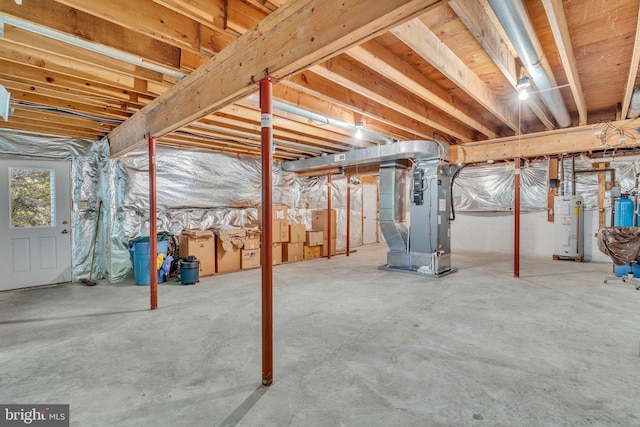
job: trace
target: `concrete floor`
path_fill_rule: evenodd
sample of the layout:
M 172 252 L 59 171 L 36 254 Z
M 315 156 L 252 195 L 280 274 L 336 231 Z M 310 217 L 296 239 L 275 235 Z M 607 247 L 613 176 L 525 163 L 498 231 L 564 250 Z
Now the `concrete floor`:
M 149 287 L 101 282 L 93 289 L 77 283 L 0 293 L 0 403 L 70 403 L 72 426 L 427 426 L 640 425 L 640 292 L 627 284 L 602 284 L 612 265 L 522 258 L 521 279 L 514 279 L 509 255 L 455 253 L 453 259 L 460 272 L 437 280 L 376 270 L 385 259 L 386 246 L 370 245 L 350 255 L 279 266 L 274 269 L 275 382 L 271 388 L 261 388 L 261 324 L 260 269 L 205 278 L 197 285 L 162 284 L 159 291 L 160 310 L 149 311 Z

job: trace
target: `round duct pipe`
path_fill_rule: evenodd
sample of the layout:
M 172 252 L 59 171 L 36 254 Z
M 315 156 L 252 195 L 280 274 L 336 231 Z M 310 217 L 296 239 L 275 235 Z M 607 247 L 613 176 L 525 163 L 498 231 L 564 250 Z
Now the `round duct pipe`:
M 554 85 L 542 66 L 536 52 L 532 38 L 535 34 L 529 35 L 525 28 L 534 28 L 522 0 L 489 0 L 489 3 L 512 43 L 538 91 L 560 128 L 565 128 L 571 126 L 571 118 L 560 92 Z

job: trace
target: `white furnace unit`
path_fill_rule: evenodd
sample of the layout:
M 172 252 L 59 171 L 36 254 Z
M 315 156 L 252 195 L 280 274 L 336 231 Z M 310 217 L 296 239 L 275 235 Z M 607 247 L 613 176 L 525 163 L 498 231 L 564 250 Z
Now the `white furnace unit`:
M 569 258 L 582 259 L 584 252 L 583 232 L 584 228 L 584 217 L 583 200 L 581 196 L 577 195 L 564 195 L 560 196 L 556 196 L 554 202 L 554 230 L 555 234 L 554 259 L 563 258 Z

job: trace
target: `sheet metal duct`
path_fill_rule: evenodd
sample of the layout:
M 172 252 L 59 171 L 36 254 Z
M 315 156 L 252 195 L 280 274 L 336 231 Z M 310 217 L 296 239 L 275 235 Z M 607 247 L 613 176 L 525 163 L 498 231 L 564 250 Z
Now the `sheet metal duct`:
M 399 161 L 381 164 L 380 170 L 379 187 L 379 225 L 382 232 L 391 252 L 398 252 L 403 254 L 407 252 L 408 244 L 408 227 L 405 220 L 406 216 L 406 198 L 407 190 L 406 175 L 407 165 L 403 162 Z
M 448 148 L 436 141 L 418 140 L 412 140 L 410 141 L 403 141 L 388 145 L 381 145 L 365 149 L 356 150 L 330 155 L 285 162 L 282 167 L 284 171 L 297 172 L 325 169 L 338 166 L 340 167 L 361 165 L 381 164 L 385 162 L 406 159 L 431 160 L 429 159 L 437 160 L 448 156 Z
M 640 86 L 635 86 L 631 98 L 627 116 L 628 119 L 632 119 L 637 118 L 640 114 Z
M 531 37 L 536 37 L 527 33 L 526 28 L 534 28 L 532 24 L 524 5 L 521 0 L 489 0 L 489 3 L 512 43 L 538 91 L 560 128 L 565 128 L 571 126 L 571 118 L 560 92 L 554 85 L 542 66 L 539 59 Z

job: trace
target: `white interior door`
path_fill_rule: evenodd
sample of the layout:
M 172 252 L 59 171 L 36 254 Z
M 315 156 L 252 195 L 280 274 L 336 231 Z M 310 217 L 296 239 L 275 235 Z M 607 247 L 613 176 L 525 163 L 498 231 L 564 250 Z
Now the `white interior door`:
M 70 220 L 71 202 L 70 179 L 70 163 L 65 161 L 15 160 L 1 159 L 0 165 L 0 257 L 5 266 L 3 276 L 0 280 L 0 290 L 6 290 L 48 284 L 71 281 L 71 233 Z
M 377 231 L 378 227 L 377 212 L 377 185 L 367 183 L 363 183 L 363 244 L 371 244 L 377 242 Z

